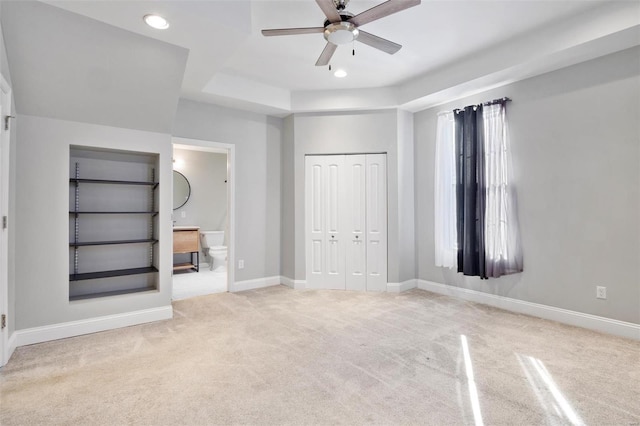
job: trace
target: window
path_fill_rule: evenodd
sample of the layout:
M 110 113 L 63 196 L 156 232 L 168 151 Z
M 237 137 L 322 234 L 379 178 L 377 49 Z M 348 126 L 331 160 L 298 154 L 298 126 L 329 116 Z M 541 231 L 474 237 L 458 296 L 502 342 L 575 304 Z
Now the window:
M 522 271 L 522 256 L 519 241 L 514 188 L 511 184 L 509 143 L 506 121 L 506 98 L 483 105 L 470 106 L 462 110 L 442 113 L 438 116 L 436 145 L 435 186 L 435 226 L 436 266 L 452 268 L 457 267 L 458 272 L 483 278 L 496 277 Z

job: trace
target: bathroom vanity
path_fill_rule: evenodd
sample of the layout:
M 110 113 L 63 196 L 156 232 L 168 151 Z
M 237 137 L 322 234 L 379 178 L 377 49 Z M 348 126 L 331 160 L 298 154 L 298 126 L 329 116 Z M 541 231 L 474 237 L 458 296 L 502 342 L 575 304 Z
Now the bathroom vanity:
M 190 254 L 191 262 L 175 264 L 173 266 L 173 271 L 193 269 L 199 273 L 199 253 L 200 249 L 199 238 L 199 227 L 195 226 L 177 226 L 173 228 L 173 254 Z

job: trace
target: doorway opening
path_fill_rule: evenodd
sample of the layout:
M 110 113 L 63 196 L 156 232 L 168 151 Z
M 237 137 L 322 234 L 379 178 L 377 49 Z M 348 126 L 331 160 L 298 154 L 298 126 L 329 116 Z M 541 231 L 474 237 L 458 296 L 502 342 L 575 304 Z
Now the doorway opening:
M 174 269 L 172 283 L 172 300 L 179 300 L 202 295 L 225 292 L 229 291 L 234 281 L 233 255 L 234 243 L 234 145 L 180 138 L 173 138 L 173 257 Z

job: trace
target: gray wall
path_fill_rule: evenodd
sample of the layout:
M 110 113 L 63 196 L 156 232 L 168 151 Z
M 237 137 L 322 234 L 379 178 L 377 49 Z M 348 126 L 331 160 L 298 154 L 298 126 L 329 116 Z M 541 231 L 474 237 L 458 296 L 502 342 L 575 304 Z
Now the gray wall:
M 1 22 L 0 23 L 0 73 L 10 84 L 11 82 L 10 73 L 5 44 L 4 37 L 2 29 Z M 2 7 L 4 6 L 0 2 L 0 16 L 2 16 Z
M 294 276 L 286 275 L 296 280 L 306 280 L 304 219 L 304 157 L 308 154 L 366 153 L 387 152 L 388 212 L 388 282 L 396 283 L 415 277 L 413 260 L 414 256 L 413 223 L 413 194 L 407 195 L 406 191 L 398 189 L 400 184 L 408 183 L 412 189 L 413 173 L 413 156 L 407 154 L 413 152 L 413 144 L 411 122 L 407 113 L 400 113 L 395 110 L 338 113 L 296 114 L 287 120 L 287 133 L 284 138 L 284 155 L 289 161 L 293 158 L 293 171 L 285 163 L 283 195 L 286 199 L 283 204 L 286 217 L 290 218 L 293 205 L 294 226 L 293 247 L 287 246 L 283 247 L 283 264 L 287 265 L 287 273 L 291 273 L 289 265 L 294 264 Z M 285 234 L 287 243 L 291 243 L 291 230 L 289 224 Z M 405 262 L 404 255 L 410 259 Z
M 291 279 L 295 277 L 296 254 L 295 245 L 295 169 L 294 156 L 295 152 L 294 133 L 294 116 L 290 115 L 284 119 L 282 147 L 281 190 L 281 213 L 282 227 L 281 242 L 282 246 L 281 263 L 281 269 L 282 275 Z M 302 251 L 300 256 L 304 257 L 304 251 Z
M 416 158 L 416 209 L 418 278 L 633 323 L 640 323 L 640 63 L 640 49 L 634 48 L 517 83 L 415 114 Z M 438 112 L 503 96 L 513 98 L 507 107 L 524 258 L 524 273 L 506 277 L 481 281 L 434 266 L 433 169 L 435 149 L 436 117 Z M 595 299 L 596 286 L 607 286 L 607 300 Z
M 398 111 L 398 162 L 399 166 L 398 175 L 398 209 L 397 213 L 398 221 L 398 250 L 399 276 L 398 283 L 416 278 L 415 204 L 414 148 L 413 114 L 405 111 Z
M 240 281 L 280 275 L 280 226 L 281 162 L 282 119 L 270 117 L 264 115 L 244 112 L 187 100 L 180 100 L 174 124 L 173 136 L 236 145 L 235 220 L 235 258 L 245 260 L 245 269 L 239 271 L 236 264 L 235 280 Z
M 10 209 L 9 303 L 13 305 L 15 321 L 9 316 L 10 331 L 148 308 L 170 306 L 170 213 L 171 143 L 169 134 L 178 99 L 188 51 L 183 48 L 148 38 L 38 2 L 2 2 L 1 16 L 4 41 L 0 58 L 0 73 L 11 71 L 16 120 L 12 135 Z M 69 144 L 128 150 L 137 150 L 160 154 L 161 203 L 167 204 L 160 216 L 160 291 L 156 293 L 70 304 L 68 300 L 68 237 L 66 228 L 58 225 L 67 221 Z M 34 249 L 35 243 L 48 248 L 39 253 Z M 156 65 L 153 75 L 149 75 L 149 62 Z
M 173 219 L 176 225 L 193 225 L 198 226 L 203 230 L 226 230 L 227 220 L 227 155 L 225 154 L 174 148 L 173 153 L 174 159 L 180 159 L 183 163 L 179 168 L 174 165 L 174 169 L 183 174 L 189 181 L 191 188 L 191 194 L 187 203 L 182 207 L 173 211 Z M 184 212 L 185 218 L 181 217 Z
M 12 166 L 17 170 L 16 185 L 16 211 L 20 212 L 13 222 L 17 236 L 15 246 L 15 296 L 16 330 L 171 305 L 171 206 L 172 148 L 170 135 L 29 116 L 20 114 L 17 128 L 18 138 L 16 161 Z M 159 249 L 159 291 L 69 303 L 69 228 L 60 224 L 68 224 L 69 198 L 69 145 L 89 146 L 159 154 Z

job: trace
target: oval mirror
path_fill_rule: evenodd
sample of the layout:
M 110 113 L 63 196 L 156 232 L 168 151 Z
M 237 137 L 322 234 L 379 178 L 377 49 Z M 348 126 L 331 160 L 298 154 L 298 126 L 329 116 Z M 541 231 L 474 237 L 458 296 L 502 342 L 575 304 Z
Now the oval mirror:
M 179 209 L 186 204 L 189 199 L 191 190 L 189 182 L 185 176 L 181 173 L 174 170 L 173 173 L 173 210 Z

